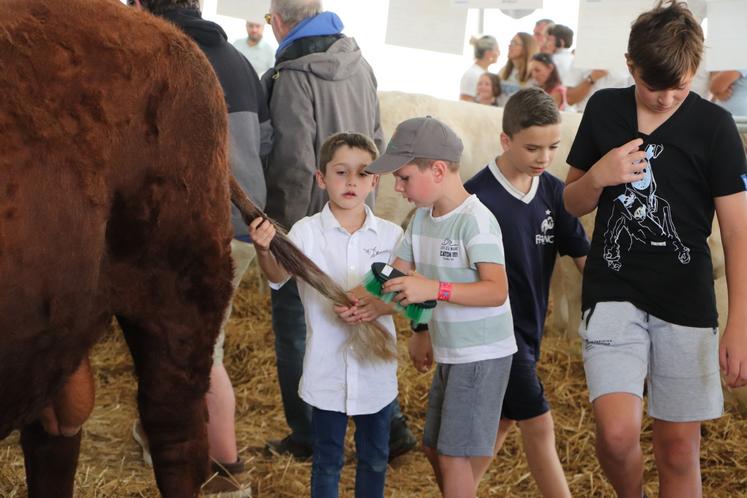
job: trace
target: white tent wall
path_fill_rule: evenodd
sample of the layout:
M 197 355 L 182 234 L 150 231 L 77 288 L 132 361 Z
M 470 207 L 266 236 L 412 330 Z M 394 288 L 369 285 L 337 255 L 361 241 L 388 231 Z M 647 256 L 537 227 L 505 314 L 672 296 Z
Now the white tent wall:
M 498 62 L 489 69 L 496 72 L 505 64 L 509 41 L 519 31 L 532 32 L 535 22 L 545 17 L 576 30 L 579 0 L 544 0 L 544 7 L 521 19 L 514 19 L 495 9 L 486 9 L 484 17 L 484 33 L 478 33 L 478 9 L 468 9 L 463 55 L 444 54 L 432 51 L 385 45 L 386 28 L 389 0 L 323 0 L 324 9 L 338 13 L 345 25 L 345 33 L 356 38 L 366 58 L 373 67 L 381 90 L 394 90 L 413 93 L 421 93 L 448 99 L 456 99 L 458 95 L 459 81 L 463 73 L 473 60 L 469 38 L 474 35 L 489 34 L 497 38 L 501 52 Z M 203 0 L 203 16 L 218 23 L 227 31 L 230 41 L 245 36 L 244 20 L 216 15 L 218 0 Z M 264 33 L 270 41 L 274 41 L 269 25 Z M 419 19 L 413 18 L 412 23 L 418 23 Z M 433 33 L 433 37 L 438 37 L 439 33 Z

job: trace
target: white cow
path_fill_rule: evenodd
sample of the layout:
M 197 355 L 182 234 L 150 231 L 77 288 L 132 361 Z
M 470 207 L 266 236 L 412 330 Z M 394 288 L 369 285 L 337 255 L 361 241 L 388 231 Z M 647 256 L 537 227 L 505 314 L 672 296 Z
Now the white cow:
M 385 136 L 390 137 L 399 122 L 414 117 L 430 115 L 448 124 L 461 138 L 465 147 L 460 169 L 463 180 L 467 180 L 501 152 L 499 136 L 502 128 L 502 108 L 463 102 L 443 100 L 428 96 L 398 92 L 380 92 L 381 118 Z M 580 319 L 580 299 L 581 277 L 570 258 L 559 258 L 551 288 L 552 313 L 546 327 L 551 331 L 563 333 L 571 337 L 576 333 Z M 383 175 L 376 200 L 376 214 L 402 225 L 413 206 L 393 190 L 393 175 Z M 726 323 L 727 301 L 723 253 L 718 225 L 714 223 L 713 234 L 709 240 L 713 258 L 714 275 L 720 326 L 722 331 Z M 549 172 L 564 180 L 569 168 L 565 161 L 582 116 L 577 113 L 562 113 L 561 143 Z M 582 223 L 590 237 L 593 228 L 594 212 L 581 218 Z M 737 395 L 747 408 L 747 389 Z

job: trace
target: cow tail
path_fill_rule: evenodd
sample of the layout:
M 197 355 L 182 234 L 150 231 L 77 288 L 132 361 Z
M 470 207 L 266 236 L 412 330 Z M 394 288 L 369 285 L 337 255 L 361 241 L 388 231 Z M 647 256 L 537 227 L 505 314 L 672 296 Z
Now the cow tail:
M 336 283 L 294 245 L 287 237 L 285 231 L 275 221 L 271 219 L 254 204 L 231 175 L 230 179 L 231 201 L 239 210 L 246 225 L 259 216 L 266 219 L 275 225 L 277 232 L 270 245 L 270 251 L 281 265 L 292 275 L 304 281 L 333 302 L 348 306 L 353 304 L 344 289 Z M 396 358 L 396 342 L 389 332 L 377 322 L 373 321 L 359 325 L 350 335 L 349 342 L 362 360 L 374 361 L 378 360 L 390 361 Z

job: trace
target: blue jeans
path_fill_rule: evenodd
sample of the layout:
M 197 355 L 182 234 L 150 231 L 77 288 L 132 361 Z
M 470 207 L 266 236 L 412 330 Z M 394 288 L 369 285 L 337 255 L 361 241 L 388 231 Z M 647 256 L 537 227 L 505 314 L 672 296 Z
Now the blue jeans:
M 310 406 L 302 400 L 298 394 L 298 387 L 301 379 L 305 349 L 306 335 L 306 329 L 303 305 L 300 300 L 296 282 L 291 280 L 278 290 L 271 290 L 272 312 L 272 322 L 275 335 L 275 347 L 278 378 L 285 417 L 291 432 L 291 437 L 294 442 L 311 446 L 312 441 L 311 432 L 311 423 L 312 411 Z M 402 418 L 399 402 L 395 400 L 391 412 L 392 420 Z
M 388 445 L 392 407 L 391 403 L 377 413 L 366 415 L 357 415 L 352 417 L 355 424 L 355 439 L 357 458 L 355 498 L 383 498 L 389 450 Z M 311 486 L 311 498 L 338 498 L 340 473 L 344 462 L 344 443 L 348 420 L 348 416 L 343 413 L 313 408 L 312 420 L 313 434 L 313 452 Z

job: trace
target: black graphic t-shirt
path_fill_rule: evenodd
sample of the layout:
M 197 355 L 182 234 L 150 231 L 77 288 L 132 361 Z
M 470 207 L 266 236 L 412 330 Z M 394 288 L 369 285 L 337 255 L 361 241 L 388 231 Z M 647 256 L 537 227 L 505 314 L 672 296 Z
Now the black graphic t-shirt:
M 637 182 L 604 188 L 599 200 L 592 243 L 584 274 L 582 304 L 585 310 L 602 301 L 629 301 L 641 309 L 671 323 L 696 327 L 716 327 L 717 321 L 711 258 L 707 240 L 711 232 L 714 214 L 714 197 L 728 195 L 745 190 L 745 156 L 735 123 L 728 112 L 691 92 L 672 116 L 649 135 L 638 132 L 634 85 L 630 88 L 601 90 L 593 95 L 586 108 L 567 161 L 573 167 L 587 172 L 607 151 L 639 137 L 645 141 L 641 148 L 646 152 L 645 177 Z

